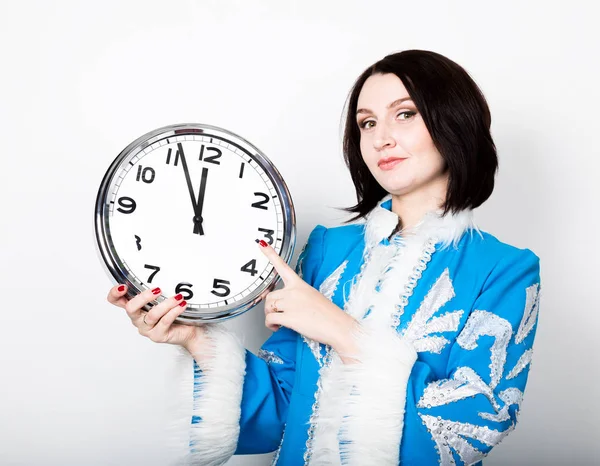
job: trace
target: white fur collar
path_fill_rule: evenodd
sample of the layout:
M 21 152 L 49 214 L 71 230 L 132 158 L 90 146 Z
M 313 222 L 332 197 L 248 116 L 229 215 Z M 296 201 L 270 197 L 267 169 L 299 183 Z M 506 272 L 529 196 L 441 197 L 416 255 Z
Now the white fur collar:
M 398 234 L 402 237 L 412 236 L 433 237 L 445 248 L 451 244 L 457 245 L 464 232 L 469 230 L 480 232 L 474 223 L 472 210 L 467 209 L 455 214 L 451 213 L 443 216 L 441 210 L 431 211 L 426 214 L 418 224 L 409 229 L 404 229 Z M 387 194 L 367 216 L 365 227 L 365 234 L 366 246 L 370 249 L 392 234 L 398 223 L 398 215 L 391 210 L 392 196 Z

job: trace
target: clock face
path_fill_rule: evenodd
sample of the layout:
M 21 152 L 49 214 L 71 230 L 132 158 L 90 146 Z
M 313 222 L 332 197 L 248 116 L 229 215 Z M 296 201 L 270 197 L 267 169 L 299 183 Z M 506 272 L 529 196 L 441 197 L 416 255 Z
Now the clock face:
M 154 137 L 121 155 L 111 169 L 113 175 L 105 190 L 103 214 L 107 243 L 118 269 L 122 270 L 129 282 L 141 291 L 148 288 L 161 287 L 163 300 L 180 292 L 189 305 L 184 315 L 213 315 L 245 305 L 267 287 L 276 276 L 273 267 L 259 249 L 256 240 L 265 240 L 280 254 L 291 256 L 290 222 L 289 211 L 291 204 L 277 172 L 263 156 L 245 141 L 222 131 L 171 132 Z

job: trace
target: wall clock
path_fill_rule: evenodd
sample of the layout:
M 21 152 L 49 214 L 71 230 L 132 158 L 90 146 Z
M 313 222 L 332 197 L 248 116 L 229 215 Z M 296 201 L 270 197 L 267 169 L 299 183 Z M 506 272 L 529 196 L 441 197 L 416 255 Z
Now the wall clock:
M 265 239 L 288 264 L 295 246 L 295 214 L 292 199 L 282 176 L 266 156 L 248 141 L 225 129 L 203 124 L 177 124 L 154 130 L 133 141 L 116 158 L 108 169 L 100 185 L 95 206 L 95 234 L 98 253 L 110 277 L 117 283 L 127 283 L 129 298 L 149 288 L 161 287 L 162 295 L 144 309 L 149 309 L 168 297 L 181 292 L 188 304 L 186 309 L 177 319 L 178 323 L 197 325 L 232 318 L 252 308 L 260 294 L 280 279 L 273 267 L 257 247 L 256 240 Z

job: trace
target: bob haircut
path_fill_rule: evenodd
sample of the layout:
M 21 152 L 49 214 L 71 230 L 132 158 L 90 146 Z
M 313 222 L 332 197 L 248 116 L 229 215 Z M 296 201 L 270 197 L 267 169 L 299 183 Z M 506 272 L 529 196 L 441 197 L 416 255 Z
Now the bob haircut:
M 494 187 L 494 179 L 498 166 L 496 148 L 490 133 L 491 117 L 488 105 L 479 87 L 462 67 L 440 54 L 423 50 L 407 50 L 389 55 L 369 67 L 359 76 L 351 90 L 347 102 L 347 110 L 343 140 L 344 159 L 355 187 L 358 204 L 341 210 L 358 214 L 344 224 L 364 217 L 388 193 L 375 179 L 364 162 L 360 150 L 360 131 L 356 121 L 357 101 L 365 81 L 374 74 L 394 74 L 401 80 L 422 117 L 434 144 L 445 162 L 445 170 L 449 171 L 449 181 L 443 211 L 444 215 L 478 207 L 490 197 Z

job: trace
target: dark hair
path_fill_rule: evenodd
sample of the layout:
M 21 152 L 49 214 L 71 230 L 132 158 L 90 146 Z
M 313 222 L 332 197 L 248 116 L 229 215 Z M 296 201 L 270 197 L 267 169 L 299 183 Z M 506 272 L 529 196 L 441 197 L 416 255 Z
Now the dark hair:
M 488 105 L 480 89 L 466 71 L 456 63 L 438 53 L 422 50 L 408 50 L 391 54 L 369 67 L 358 77 L 348 97 L 343 143 L 344 158 L 354 183 L 358 204 L 341 210 L 359 214 L 344 223 L 359 219 L 371 211 L 387 193 L 372 175 L 363 160 L 360 150 L 360 131 L 356 121 L 357 101 L 365 81 L 374 74 L 394 74 L 401 80 L 421 115 L 435 145 L 445 162 L 446 168 L 449 172 L 449 182 L 443 209 L 444 215 L 451 211 L 455 213 L 468 208 L 476 208 L 489 198 L 494 188 L 494 179 L 498 166 L 496 150 L 490 131 L 491 117 Z

